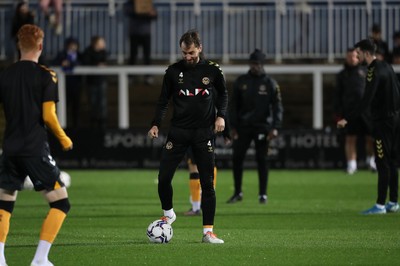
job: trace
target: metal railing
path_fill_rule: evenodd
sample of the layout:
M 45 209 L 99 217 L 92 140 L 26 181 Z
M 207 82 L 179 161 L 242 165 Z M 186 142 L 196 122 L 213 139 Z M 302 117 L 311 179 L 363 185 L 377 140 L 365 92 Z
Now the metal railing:
M 129 75 L 163 75 L 165 72 L 165 65 L 157 66 L 119 66 L 97 67 L 75 67 L 73 75 L 114 75 L 118 76 L 118 127 L 122 129 L 130 128 L 129 119 L 129 83 L 128 81 Z M 292 75 L 312 75 L 312 125 L 313 129 L 322 129 L 324 126 L 323 116 L 324 118 L 323 93 L 324 93 L 323 82 L 324 74 L 336 74 L 342 69 L 343 65 L 267 65 L 263 67 L 267 73 L 273 75 L 277 74 Z M 59 102 L 57 108 L 60 123 L 64 128 L 67 124 L 66 103 L 65 73 L 59 68 L 54 68 L 58 75 L 59 85 Z M 240 75 L 248 71 L 248 65 L 222 65 L 221 67 L 225 75 Z M 400 65 L 393 65 L 395 72 L 400 74 Z
M 125 129 L 130 127 L 129 120 L 129 89 L 128 75 L 163 75 L 165 72 L 165 66 L 110 66 L 106 67 L 75 67 L 73 75 L 114 75 L 118 76 L 118 128 Z M 277 66 L 265 66 L 265 71 L 270 74 L 311 74 L 313 77 L 313 90 L 312 94 L 313 104 L 313 120 L 312 124 L 315 129 L 323 129 L 323 74 L 329 74 L 338 73 L 343 65 L 279 65 Z M 64 127 L 67 125 L 66 104 L 65 73 L 59 68 L 54 68 L 58 75 L 59 85 L 59 96 L 60 100 L 57 108 L 60 124 Z M 248 72 L 248 65 L 223 65 L 222 68 L 225 74 L 239 75 Z
M 152 59 L 174 62 L 179 56 L 177 41 L 182 33 L 191 28 L 197 28 L 202 35 L 204 50 L 208 57 L 227 63 L 233 60 L 247 59 L 249 53 L 255 48 L 260 48 L 266 53 L 268 58 L 276 62 L 288 59 L 301 59 L 308 58 L 325 60 L 331 63 L 342 57 L 345 50 L 359 40 L 368 36 L 372 24 L 377 23 L 382 27 L 383 38 L 387 40 L 390 48 L 392 48 L 391 38 L 394 31 L 400 31 L 400 2 L 389 0 L 374 1 L 370 0 L 357 1 L 331 0 L 322 1 L 264 0 L 241 1 L 237 0 L 202 1 L 198 0 L 153 0 L 158 12 L 158 19 L 152 24 Z M 36 11 L 38 24 L 45 29 L 46 36 L 45 51 L 48 59 L 53 58 L 63 47 L 65 38 L 73 36 L 79 39 L 82 49 L 89 44 L 92 35 L 104 35 L 111 59 L 122 65 L 129 57 L 127 20 L 123 11 L 123 0 L 65 0 L 63 13 L 64 33 L 57 37 L 48 26 L 37 5 L 37 1 L 30 1 L 31 8 Z M 0 61 L 10 57 L 13 44 L 9 39 L 10 27 L 15 1 L 3 0 L 0 3 Z

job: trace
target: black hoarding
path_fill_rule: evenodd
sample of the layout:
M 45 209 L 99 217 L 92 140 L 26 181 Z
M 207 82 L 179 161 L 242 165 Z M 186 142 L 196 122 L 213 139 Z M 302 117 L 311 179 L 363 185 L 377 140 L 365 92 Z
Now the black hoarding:
M 67 133 L 74 142 L 74 150 L 67 152 L 61 151 L 60 146 L 52 136 L 51 141 L 52 153 L 61 168 L 95 169 L 148 168 L 158 168 L 161 149 L 165 141 L 166 136 L 161 133 L 158 139 L 152 140 L 147 137 L 147 131 L 135 130 L 68 130 Z M 276 169 L 327 169 L 344 168 L 343 149 L 341 143 L 341 137 L 334 133 L 315 130 L 286 130 L 280 132 L 279 137 L 271 142 L 268 150 L 270 166 Z M 232 150 L 231 146 L 225 146 L 222 138 L 217 138 L 216 145 L 216 163 L 219 168 L 232 168 L 231 160 Z M 244 164 L 245 168 L 253 168 L 257 165 L 254 159 L 255 149 L 251 146 L 247 154 Z M 358 157 L 363 159 L 363 154 Z

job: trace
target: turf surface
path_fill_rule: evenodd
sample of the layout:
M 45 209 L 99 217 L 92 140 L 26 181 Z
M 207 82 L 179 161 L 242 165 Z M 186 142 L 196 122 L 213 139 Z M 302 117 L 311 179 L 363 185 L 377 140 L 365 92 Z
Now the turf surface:
M 257 198 L 258 184 L 256 172 L 252 169 L 245 172 L 243 189 L 244 200 L 235 204 L 225 204 L 233 192 L 231 171 L 219 170 L 217 184 L 217 212 L 214 232 L 226 242 L 222 245 L 201 244 L 201 217 L 185 217 L 181 214 L 190 208 L 189 199 L 188 173 L 183 170 L 178 170 L 174 179 L 174 208 L 179 217 L 173 225 L 174 236 L 170 244 L 150 244 L 145 233 L 148 224 L 161 216 L 161 212 L 156 183 L 157 172 L 152 170 L 110 171 L 69 171 L 73 181 L 69 191 L 72 208 L 52 249 L 49 258 L 56 265 L 271 265 L 398 265 L 400 258 L 400 213 L 374 216 L 362 216 L 359 212 L 372 206 L 376 198 L 376 174 L 362 170 L 351 177 L 340 171 L 270 171 L 268 204 L 260 205 Z M 34 254 L 42 221 L 48 210 L 48 206 L 40 195 L 32 191 L 23 191 L 19 195 L 11 221 L 11 226 L 5 251 L 8 265 L 29 265 Z

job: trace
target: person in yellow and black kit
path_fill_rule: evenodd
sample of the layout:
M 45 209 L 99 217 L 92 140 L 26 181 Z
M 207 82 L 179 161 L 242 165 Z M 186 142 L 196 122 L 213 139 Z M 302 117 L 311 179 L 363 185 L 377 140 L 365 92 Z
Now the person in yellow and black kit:
M 276 81 L 270 78 L 265 72 L 263 66 L 265 59 L 265 55 L 260 50 L 256 49 L 250 56 L 250 69 L 248 73 L 238 77 L 233 86 L 233 90 L 232 101 L 230 107 L 231 134 L 233 139 L 233 165 L 234 187 L 234 194 L 226 203 L 234 203 L 242 200 L 243 196 L 242 190 L 243 164 L 246 152 L 253 140 L 255 144 L 259 183 L 259 202 L 263 204 L 267 203 L 267 185 L 268 179 L 267 152 L 269 141 L 273 138 L 277 137 L 282 122 L 283 112 L 280 89 Z
M 17 196 L 17 191 L 21 190 L 26 176 L 30 177 L 36 191 L 40 191 L 49 204 L 50 209 L 43 223 L 36 252 L 30 266 L 43 265 L 53 265 L 48 259 L 48 253 L 59 231 L 70 208 L 67 191 L 60 178 L 60 171 L 50 153 L 47 135 L 47 128 L 56 136 L 64 150 L 71 150 L 73 145 L 71 140 L 65 133 L 59 124 L 56 113 L 55 104 L 58 100 L 57 76 L 55 72 L 37 63 L 43 48 L 44 33 L 38 26 L 27 24 L 20 28 L 17 34 L 19 49 L 21 53 L 20 61 L 15 63 L 0 73 L 0 101 L 3 105 L 5 114 L 6 124 L 3 146 L 3 152 L 0 162 L 0 266 L 6 265 L 4 253 L 4 247 L 9 229 L 11 216 Z
M 172 179 L 177 167 L 182 160 L 189 147 L 191 147 L 199 171 L 202 193 L 201 203 L 203 218 L 203 235 L 202 242 L 216 244 L 225 242 L 217 237 L 213 232 L 216 203 L 215 191 L 213 185 L 215 159 L 214 152 L 214 134 L 223 131 L 225 127 L 225 117 L 228 101 L 228 96 L 224 76 L 219 64 L 201 58 L 202 46 L 198 32 L 191 30 L 182 35 L 179 43 L 183 59 L 168 67 L 164 76 L 163 83 L 152 126 L 148 133 L 150 138 L 157 138 L 161 122 L 167 110 L 168 104 L 171 97 L 174 109 L 171 125 L 161 158 L 158 179 L 158 191 L 164 215 L 161 219 L 171 224 L 175 221 L 176 215 L 173 209 L 173 198 Z
M 376 45 L 372 39 L 364 39 L 355 45 L 361 63 L 368 64 L 365 93 L 361 101 L 355 110 L 336 123 L 337 127 L 341 128 L 345 127 L 348 121 L 350 122 L 361 114 L 369 110 L 372 122 L 372 135 L 374 139 L 375 160 L 378 172 L 378 197 L 375 205 L 371 208 L 363 211 L 363 214 L 384 214 L 388 212 L 395 212 L 399 210 L 398 197 L 398 172 L 396 162 L 398 154 L 398 150 L 400 130 L 399 116 L 400 104 L 400 84 L 392 67 L 387 62 L 376 60 Z M 388 188 L 389 190 L 389 201 L 386 203 Z

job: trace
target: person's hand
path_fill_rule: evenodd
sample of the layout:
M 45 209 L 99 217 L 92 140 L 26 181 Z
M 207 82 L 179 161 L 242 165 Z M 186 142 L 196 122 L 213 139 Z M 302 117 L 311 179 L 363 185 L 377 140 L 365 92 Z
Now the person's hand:
M 148 134 L 149 138 L 154 139 L 154 138 L 158 138 L 158 133 L 159 131 L 157 126 L 153 126 L 148 132 Z
M 157 12 L 155 8 L 154 7 L 149 11 L 148 15 L 153 17 L 157 16 Z
M 274 129 L 270 131 L 268 135 L 268 140 L 271 140 L 277 137 L 278 135 L 278 130 L 276 129 Z
M 348 122 L 347 121 L 346 119 L 342 119 L 338 121 L 337 124 L 337 128 L 344 128 Z
M 62 67 L 69 67 L 70 66 L 70 62 L 67 60 L 63 60 L 61 64 Z
M 217 117 L 215 123 L 215 131 L 216 133 L 223 132 L 225 128 L 225 122 L 224 118 L 220 117 Z
M 239 139 L 238 138 L 238 133 L 236 129 L 232 128 L 231 131 L 231 135 L 233 140 Z
M 72 143 L 69 147 L 63 148 L 63 151 L 69 151 L 73 149 L 73 145 Z
M 228 144 L 229 146 L 232 142 L 231 138 L 225 137 L 224 138 L 224 144 L 228 146 Z
M 73 149 L 73 143 L 71 139 L 67 136 L 63 137 L 60 141 L 62 148 L 63 151 L 68 151 Z

